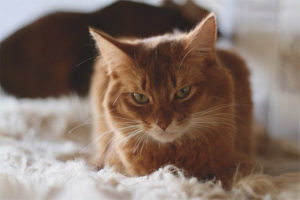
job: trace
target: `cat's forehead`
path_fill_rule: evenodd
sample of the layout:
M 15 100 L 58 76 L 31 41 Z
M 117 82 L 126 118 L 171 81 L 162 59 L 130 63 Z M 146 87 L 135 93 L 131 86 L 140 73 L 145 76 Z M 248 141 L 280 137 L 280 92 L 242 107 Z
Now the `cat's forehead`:
M 137 63 L 140 67 L 144 68 L 157 66 L 171 64 L 169 65 L 174 64 L 178 62 L 182 56 L 184 52 L 184 45 L 183 43 L 179 41 L 174 41 L 167 40 L 157 43 L 153 44 L 153 42 L 149 41 L 141 43 L 137 46 L 136 47 L 134 53 L 134 58 Z
M 197 60 L 197 62 L 192 62 L 187 63 L 186 56 L 190 51 L 186 48 L 186 41 L 182 38 L 172 37 L 167 39 L 159 37 L 157 42 L 157 38 L 144 40 L 137 45 L 134 52 L 134 59 L 137 66 L 140 78 L 141 85 L 144 86 L 146 85 L 153 90 L 155 88 L 161 91 L 165 88 L 176 88 L 185 86 L 192 83 L 194 79 L 201 76 L 201 70 L 195 65 L 199 66 L 202 62 L 201 60 Z
M 176 86 L 176 77 L 177 71 L 179 67 L 180 61 L 180 56 L 181 58 L 183 53 L 184 48 L 183 44 L 177 41 L 163 41 L 151 46 L 151 42 L 150 44 L 145 43 L 139 46 L 136 52 L 135 60 L 138 66 L 142 69 L 143 75 L 149 84 L 153 87 L 160 87 L 164 85 L 166 86 L 170 84 Z

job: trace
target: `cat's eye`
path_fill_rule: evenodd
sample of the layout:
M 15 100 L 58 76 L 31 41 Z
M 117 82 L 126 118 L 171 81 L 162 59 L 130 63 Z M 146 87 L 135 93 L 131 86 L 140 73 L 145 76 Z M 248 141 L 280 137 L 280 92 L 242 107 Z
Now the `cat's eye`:
M 182 88 L 178 91 L 176 92 L 175 97 L 175 98 L 179 99 L 183 99 L 187 97 L 190 93 L 190 91 L 191 87 L 189 86 Z
M 146 95 L 138 93 L 132 93 L 132 97 L 136 103 L 141 104 L 145 104 L 149 102 L 149 99 Z

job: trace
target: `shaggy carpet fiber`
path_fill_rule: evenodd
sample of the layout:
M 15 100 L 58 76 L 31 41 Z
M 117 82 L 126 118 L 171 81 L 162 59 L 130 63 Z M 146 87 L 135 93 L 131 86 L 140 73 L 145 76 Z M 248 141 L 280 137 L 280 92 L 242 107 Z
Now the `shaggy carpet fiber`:
M 281 141 L 274 141 L 262 136 L 257 137 L 257 157 L 258 163 L 261 168 L 260 172 L 256 173 L 237 181 L 231 190 L 225 190 L 220 182 L 198 181 L 194 178 L 184 176 L 179 169 L 174 176 L 175 166 L 166 166 L 147 176 L 139 177 L 126 177 L 108 168 L 98 171 L 89 165 L 87 159 L 92 149 L 93 144 L 90 140 L 91 119 L 88 100 L 75 96 L 41 99 L 19 99 L 0 93 L 0 199 L 28 199 L 32 200 L 39 199 L 109 199 L 175 200 L 226 199 L 299 199 L 300 180 L 299 169 L 299 152 L 297 148 Z

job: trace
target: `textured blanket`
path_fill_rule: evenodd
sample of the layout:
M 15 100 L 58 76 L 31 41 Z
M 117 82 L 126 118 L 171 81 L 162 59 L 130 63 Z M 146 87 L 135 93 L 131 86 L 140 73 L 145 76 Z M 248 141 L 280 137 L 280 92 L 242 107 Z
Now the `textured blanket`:
M 299 168 L 299 151 L 280 141 L 273 141 L 262 137 L 257 139 L 257 147 L 258 151 L 257 160 L 262 169 L 260 173 L 255 173 L 236 182 L 231 190 L 224 190 L 220 182 L 198 181 L 194 178 L 184 176 L 180 170 L 174 175 L 175 166 L 167 166 L 158 170 L 149 176 L 137 177 L 126 177 L 108 168 L 98 171 L 88 164 L 87 158 L 92 149 L 93 144 L 90 139 L 91 119 L 89 108 L 89 101 L 75 96 L 43 99 L 17 99 L 0 93 L 0 199 L 28 199 L 32 200 L 37 199 L 126 199 L 160 200 L 219 199 L 299 199 L 300 179 Z

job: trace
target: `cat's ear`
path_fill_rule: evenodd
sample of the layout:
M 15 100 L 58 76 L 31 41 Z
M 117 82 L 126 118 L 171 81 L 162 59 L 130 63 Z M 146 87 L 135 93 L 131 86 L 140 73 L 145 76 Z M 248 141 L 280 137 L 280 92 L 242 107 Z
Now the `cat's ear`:
M 129 65 L 132 65 L 132 59 L 130 55 L 133 48 L 131 45 L 120 41 L 100 31 L 93 28 L 89 28 L 90 33 L 94 39 L 96 43 L 96 45 L 102 57 L 106 63 L 107 65 L 107 71 L 109 74 L 113 71 L 117 69 L 121 70 L 125 68 Z
M 207 17 L 200 22 L 193 30 L 188 33 L 187 38 L 187 42 L 186 46 L 188 50 L 195 51 L 201 53 L 201 52 L 206 54 L 214 51 L 216 39 L 217 30 L 216 25 L 216 18 L 214 13 L 210 13 Z

